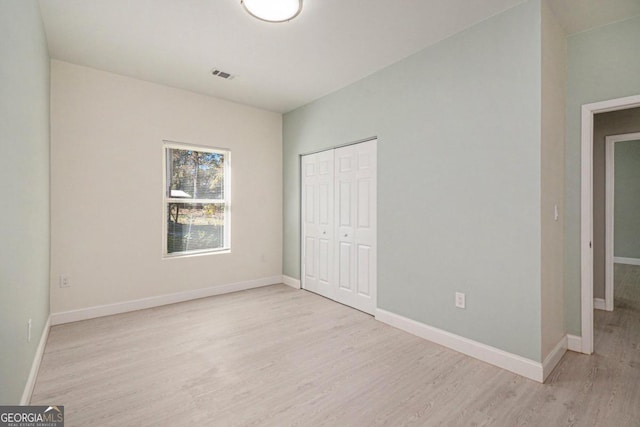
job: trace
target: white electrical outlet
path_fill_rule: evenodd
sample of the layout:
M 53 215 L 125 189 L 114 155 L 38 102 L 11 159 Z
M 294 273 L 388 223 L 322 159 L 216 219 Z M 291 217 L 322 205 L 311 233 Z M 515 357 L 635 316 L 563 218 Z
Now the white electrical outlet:
M 71 284 L 69 276 L 64 275 L 60 275 L 59 280 L 59 284 L 60 288 L 64 288 L 72 286 L 71 285 Z
M 32 321 L 31 317 L 28 321 L 28 342 L 32 341 L 31 340 L 31 333 L 32 325 Z
M 465 294 L 460 292 L 456 292 L 455 297 L 455 305 L 457 308 L 461 308 L 464 309 L 466 305 L 465 300 Z

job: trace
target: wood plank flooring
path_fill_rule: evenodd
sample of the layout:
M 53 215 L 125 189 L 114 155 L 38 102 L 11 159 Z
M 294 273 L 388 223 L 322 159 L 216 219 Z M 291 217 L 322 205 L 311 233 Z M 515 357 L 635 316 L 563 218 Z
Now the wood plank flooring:
M 318 296 L 280 285 L 52 327 L 31 404 L 64 404 L 67 426 L 423 426 L 640 426 L 640 267 L 616 265 L 616 312 L 595 311 L 595 355 L 589 356 L 568 352 L 544 386 L 375 321 L 372 317 Z

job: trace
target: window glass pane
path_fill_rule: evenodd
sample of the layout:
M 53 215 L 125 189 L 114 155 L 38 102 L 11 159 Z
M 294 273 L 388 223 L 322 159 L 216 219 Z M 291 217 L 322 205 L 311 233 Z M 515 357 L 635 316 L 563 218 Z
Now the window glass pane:
M 168 196 L 174 198 L 197 199 L 224 199 L 224 154 L 206 152 L 184 149 L 177 149 L 167 148 L 168 186 Z
M 168 231 L 167 238 L 167 253 L 181 252 L 212 249 L 219 249 L 224 247 L 224 204 L 168 203 L 167 227 Z

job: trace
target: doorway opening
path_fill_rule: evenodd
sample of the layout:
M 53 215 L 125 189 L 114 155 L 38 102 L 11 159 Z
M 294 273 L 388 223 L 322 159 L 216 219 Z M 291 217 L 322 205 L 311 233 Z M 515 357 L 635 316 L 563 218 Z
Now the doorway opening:
M 594 118 L 595 114 L 635 108 L 640 106 L 640 95 L 582 105 L 581 154 L 581 297 L 581 353 L 593 354 L 594 343 L 593 334 L 594 326 L 593 322 L 594 314 L 594 250 L 593 246 L 594 236 L 594 213 L 593 206 L 594 192 L 593 185 L 594 167 L 593 162 L 594 140 Z

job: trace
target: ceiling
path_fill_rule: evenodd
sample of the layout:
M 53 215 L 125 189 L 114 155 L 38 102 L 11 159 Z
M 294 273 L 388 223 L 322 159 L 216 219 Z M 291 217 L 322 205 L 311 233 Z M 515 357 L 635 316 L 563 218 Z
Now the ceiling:
M 248 15 L 237 0 L 39 0 L 51 57 L 73 63 L 213 96 L 278 112 L 286 112 L 326 95 L 462 30 L 518 4 L 521 0 L 305 0 L 302 13 L 291 22 L 279 24 L 262 22 Z M 551 0 L 552 7 L 569 34 L 640 14 L 640 0 Z M 235 78 L 227 80 L 210 75 L 213 67 L 231 73 Z

